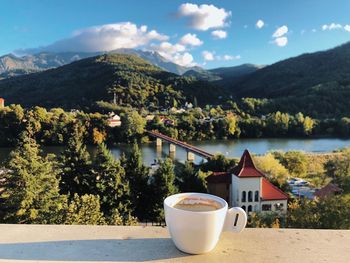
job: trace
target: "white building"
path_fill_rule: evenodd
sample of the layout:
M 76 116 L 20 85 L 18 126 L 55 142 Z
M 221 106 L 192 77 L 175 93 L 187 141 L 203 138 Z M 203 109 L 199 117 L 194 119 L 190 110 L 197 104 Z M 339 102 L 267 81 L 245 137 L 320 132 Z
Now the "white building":
M 288 195 L 283 192 L 278 188 L 268 181 L 265 175 L 255 167 L 254 163 L 248 150 L 245 150 L 238 165 L 230 172 L 216 173 L 213 174 L 207 178 L 209 192 L 226 199 L 230 206 L 238 206 L 243 208 L 247 212 L 275 211 L 286 212 L 287 210 L 287 205 Z
M 121 126 L 121 120 L 120 115 L 119 117 L 116 113 L 115 115 L 113 112 L 109 114 L 108 123 L 110 127 L 117 127 Z

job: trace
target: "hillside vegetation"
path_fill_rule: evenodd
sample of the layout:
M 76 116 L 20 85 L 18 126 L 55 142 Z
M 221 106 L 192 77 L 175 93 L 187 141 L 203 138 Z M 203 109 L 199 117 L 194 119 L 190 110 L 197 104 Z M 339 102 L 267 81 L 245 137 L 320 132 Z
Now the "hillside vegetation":
M 157 67 L 134 55 L 120 54 L 107 54 L 85 59 L 57 68 L 38 73 L 6 79 L 0 81 L 0 94 L 10 103 L 18 103 L 24 106 L 34 106 L 74 108 L 88 107 L 101 100 L 111 101 L 115 91 L 118 105 L 130 105 L 136 107 L 144 106 L 149 107 L 156 106 L 172 106 L 177 100 L 184 101 L 198 96 L 198 102 L 203 103 L 214 99 L 223 92 L 209 85 L 204 85 L 192 78 L 186 78 L 164 71 Z
M 350 70 L 350 43 L 348 43 L 330 50 L 303 55 L 285 60 L 263 68 L 249 75 L 237 84 L 231 86 L 231 90 L 238 97 L 246 97 L 265 98 L 270 99 L 268 106 L 271 111 L 277 110 L 294 113 L 299 111 L 314 116 L 321 115 L 326 116 L 346 114 L 350 115 Z

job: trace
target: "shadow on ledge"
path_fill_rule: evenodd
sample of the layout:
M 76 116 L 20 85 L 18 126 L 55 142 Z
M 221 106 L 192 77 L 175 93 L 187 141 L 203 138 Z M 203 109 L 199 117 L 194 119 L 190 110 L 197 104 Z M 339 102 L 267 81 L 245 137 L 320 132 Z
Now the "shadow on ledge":
M 94 240 L 78 240 L 56 241 L 41 242 L 19 243 L 12 243 L 0 244 L 0 259 L 23 260 L 71 261 L 146 261 L 185 257 L 190 255 L 178 251 L 170 238 L 162 238 L 156 239 L 152 238 L 144 239 L 130 239 L 124 240 L 120 239 Z

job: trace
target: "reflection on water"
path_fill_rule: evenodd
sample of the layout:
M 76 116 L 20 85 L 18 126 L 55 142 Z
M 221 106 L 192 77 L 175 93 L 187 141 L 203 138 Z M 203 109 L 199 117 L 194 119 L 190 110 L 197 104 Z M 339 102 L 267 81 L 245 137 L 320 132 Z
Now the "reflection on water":
M 344 139 L 331 138 L 327 139 L 250 139 L 228 140 L 219 140 L 196 142 L 189 142 L 192 144 L 210 153 L 221 153 L 228 157 L 239 157 L 245 149 L 249 149 L 253 154 L 263 154 L 269 151 L 278 150 L 284 151 L 295 150 L 301 150 L 307 152 L 329 152 L 341 148 L 350 146 L 350 139 Z M 159 148 L 155 143 L 145 144 L 140 146 L 145 164 L 150 164 L 156 159 L 164 158 L 169 156 L 169 144 L 165 142 Z M 120 157 L 123 152 L 128 153 L 131 149 L 131 145 L 123 144 L 122 145 L 114 146 L 110 148 L 113 154 L 118 158 Z M 176 147 L 176 152 L 171 154 L 170 157 L 183 162 L 187 157 L 187 151 L 179 147 Z M 58 147 L 44 147 L 44 152 L 57 154 L 64 150 L 63 146 Z M 0 162 L 6 158 L 7 158 L 12 148 L 0 148 Z M 200 163 L 203 159 L 203 158 L 196 156 L 195 163 Z M 94 152 L 94 147 L 87 147 L 90 152 Z

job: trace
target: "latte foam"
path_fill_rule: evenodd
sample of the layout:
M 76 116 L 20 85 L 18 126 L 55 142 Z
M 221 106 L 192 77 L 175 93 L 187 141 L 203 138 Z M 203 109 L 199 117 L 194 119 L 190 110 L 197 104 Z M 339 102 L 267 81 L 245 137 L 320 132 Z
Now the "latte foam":
M 189 211 L 201 212 L 210 211 L 214 211 L 219 209 L 223 207 L 222 206 L 219 202 L 217 202 L 211 199 L 202 198 L 194 197 L 187 197 L 177 202 L 173 207 L 179 209 Z

